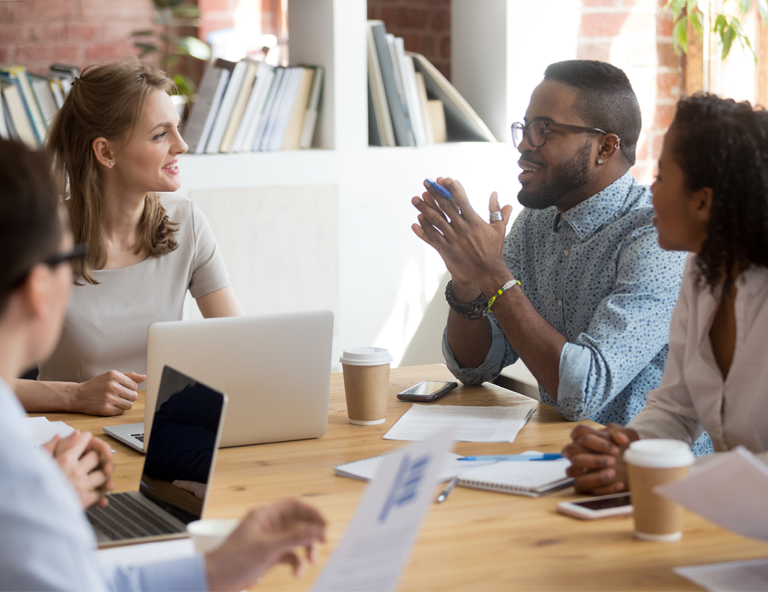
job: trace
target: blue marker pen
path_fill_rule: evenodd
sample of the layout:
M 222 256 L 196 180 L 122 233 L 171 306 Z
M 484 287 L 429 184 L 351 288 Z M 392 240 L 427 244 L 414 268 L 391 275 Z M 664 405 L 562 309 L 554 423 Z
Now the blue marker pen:
M 439 194 L 452 202 L 455 202 L 450 192 L 445 188 L 431 179 L 427 178 L 424 182 L 431 188 L 438 192 Z

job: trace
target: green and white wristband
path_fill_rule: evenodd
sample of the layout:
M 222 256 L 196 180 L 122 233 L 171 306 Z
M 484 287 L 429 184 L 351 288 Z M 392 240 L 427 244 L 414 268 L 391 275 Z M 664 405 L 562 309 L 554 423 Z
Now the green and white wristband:
M 498 297 L 511 288 L 516 285 L 521 286 L 521 282 L 515 279 L 507 282 L 489 299 L 488 304 L 486 310 L 490 313 L 492 312 L 491 308 L 494 303 Z

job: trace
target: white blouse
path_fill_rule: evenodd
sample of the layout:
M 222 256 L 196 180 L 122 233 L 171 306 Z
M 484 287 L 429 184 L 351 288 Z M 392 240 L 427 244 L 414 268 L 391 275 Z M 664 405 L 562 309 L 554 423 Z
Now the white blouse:
M 749 267 L 736 281 L 737 293 L 735 302 L 736 338 L 733 360 L 725 381 L 715 360 L 709 335 L 721 293 L 719 288 L 712 294 L 708 286 L 696 284 L 696 260 L 693 254 L 687 261 L 680 295 L 672 316 L 669 343 L 669 354 L 660 387 L 649 393 L 646 406 L 629 424 L 643 438 L 673 438 L 693 443 L 704 429 L 710 434 L 716 454 L 742 445 L 754 453 L 766 453 L 768 449 L 768 269 Z M 768 453 L 761 457 L 768 461 Z
M 109 370 L 145 374 L 147 366 L 147 339 L 149 326 L 156 322 L 181 320 L 187 289 L 195 299 L 231 284 L 224 262 L 210 227 L 202 212 L 187 198 L 164 195 L 160 198 L 170 220 L 178 224 L 175 236 L 179 248 L 159 257 L 151 257 L 125 268 L 93 271 L 93 277 L 100 284 L 94 285 L 81 281 L 81 285 L 73 288 L 60 341 L 52 357 L 39 366 L 39 380 L 54 381 L 83 382 Z

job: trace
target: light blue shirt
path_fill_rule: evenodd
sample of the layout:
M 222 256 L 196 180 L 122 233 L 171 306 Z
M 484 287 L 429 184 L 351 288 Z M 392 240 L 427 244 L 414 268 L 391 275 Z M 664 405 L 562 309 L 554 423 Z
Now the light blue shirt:
M 658 246 L 656 229 L 651 222 L 653 212 L 649 187 L 640 185 L 628 172 L 607 188 L 561 215 L 554 206 L 544 210 L 524 209 L 516 219 L 505 241 L 504 259 L 515 278 L 521 281 L 523 291 L 543 318 L 567 339 L 560 358 L 557 403 L 539 386 L 542 401 L 556 406 L 562 416 L 573 421 L 588 419 L 604 424 L 613 422 L 625 425 L 643 408 L 648 392 L 659 386 L 667 357 L 670 319 L 680 289 L 686 254 L 664 251 Z M 489 314 L 493 335 L 492 345 L 482 365 L 473 369 L 459 367 L 448 345 L 447 332 L 442 343 L 448 368 L 465 384 L 478 384 L 496 379 L 503 368 L 517 361 L 518 357 L 493 316 Z
M 177 590 L 207 590 L 207 578 L 202 555 L 133 568 L 99 569 L 96 556 L 96 541 L 76 493 L 50 455 L 32 444 L 25 422 L 26 415 L 16 397 L 4 382 L 0 379 L 0 590 L 118 590 L 122 591 Z

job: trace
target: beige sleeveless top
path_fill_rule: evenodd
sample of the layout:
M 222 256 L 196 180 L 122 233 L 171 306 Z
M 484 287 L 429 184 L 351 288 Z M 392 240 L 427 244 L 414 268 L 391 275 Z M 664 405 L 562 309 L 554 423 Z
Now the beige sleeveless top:
M 170 220 L 179 224 L 176 234 L 177 250 L 160 257 L 150 257 L 139 263 L 120 269 L 94 271 L 94 279 L 100 283 L 95 286 L 85 282 L 73 288 L 60 341 L 52 357 L 40 366 L 39 380 L 83 382 L 109 370 L 146 374 L 147 364 L 147 336 L 150 325 L 156 322 L 182 320 L 186 290 L 196 299 L 231 284 L 224 262 L 210 227 L 202 212 L 187 198 L 163 195 L 161 199 Z

